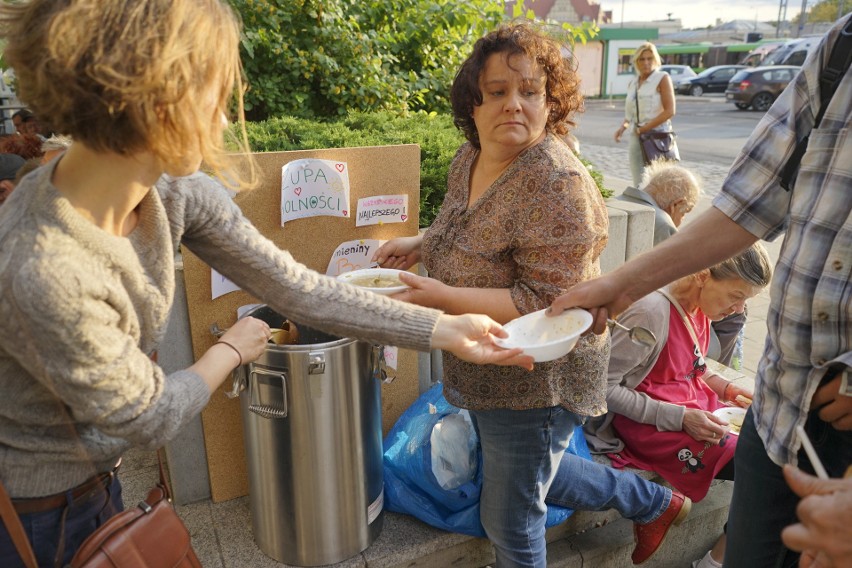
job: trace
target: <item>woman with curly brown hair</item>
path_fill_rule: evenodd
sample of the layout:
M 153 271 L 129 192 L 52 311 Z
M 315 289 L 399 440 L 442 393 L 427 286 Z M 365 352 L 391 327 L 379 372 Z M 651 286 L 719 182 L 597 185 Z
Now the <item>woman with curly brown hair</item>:
M 411 289 L 399 295 L 402 299 L 454 313 L 483 312 L 502 323 L 545 307 L 574 284 L 600 274 L 598 259 L 607 241 L 607 212 L 599 191 L 586 170 L 562 138 L 574 113 L 583 106 L 578 76 L 561 54 L 561 46 L 526 23 L 502 27 L 480 39 L 456 76 L 451 93 L 455 123 L 469 140 L 460 148 L 450 168 L 447 194 L 436 220 L 423 236 L 391 240 L 377 251 L 376 260 L 387 267 L 407 268 L 422 259 L 432 278 L 402 274 Z M 639 487 L 625 487 L 633 478 L 593 474 L 593 462 L 560 464 L 575 428 L 589 416 L 605 413 L 606 375 L 609 346 L 607 338 L 586 336 L 569 355 L 551 362 L 538 363 L 532 372 L 469 365 L 451 354 L 444 353 L 444 394 L 450 403 L 470 410 L 482 445 L 483 471 L 480 520 L 495 548 L 498 567 L 545 567 L 546 496 L 578 508 L 620 508 L 619 497 L 637 503 L 626 515 L 648 523 L 660 517 L 672 502 L 671 492 L 653 484 L 638 498 Z M 547 495 L 558 469 L 561 475 L 555 495 Z M 588 496 L 572 490 L 572 485 L 589 488 Z M 616 495 L 616 484 L 624 491 Z

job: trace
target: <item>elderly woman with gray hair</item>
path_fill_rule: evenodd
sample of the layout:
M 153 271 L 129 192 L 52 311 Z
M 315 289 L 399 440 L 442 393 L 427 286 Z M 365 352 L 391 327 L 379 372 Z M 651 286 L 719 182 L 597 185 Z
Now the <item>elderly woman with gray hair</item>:
M 631 60 L 637 75 L 630 83 L 625 101 L 625 117 L 614 137 L 616 143 L 620 141 L 625 132 L 629 134 L 628 149 L 633 186 L 638 186 L 641 181 L 645 163 L 638 135 L 653 131 L 664 132 L 672 132 L 671 118 L 675 115 L 675 96 L 672 80 L 668 74 L 660 70 L 661 60 L 656 48 L 652 43 L 647 42 L 637 48 Z
M 711 322 L 743 310 L 744 303 L 768 285 L 772 274 L 770 259 L 761 243 L 756 243 L 743 252 L 712 267 L 683 278 L 637 301 L 621 315 L 620 320 L 626 327 L 642 326 L 651 330 L 658 339 L 653 346 L 635 344 L 619 329 L 613 329 L 611 357 L 608 368 L 607 414 L 586 424 L 586 438 L 595 453 L 608 453 L 614 467 L 633 467 L 655 472 L 695 502 L 704 498 L 714 478 L 733 480 L 733 458 L 738 436 L 731 434 L 729 423 L 713 414 L 726 403 L 746 407 L 753 394 L 708 369 L 704 360 L 708 347 Z M 724 556 L 714 547 L 714 556 L 720 559 Z
M 655 220 L 653 242 L 654 246 L 676 233 L 685 215 L 694 209 L 701 195 L 700 181 L 692 172 L 672 161 L 656 160 L 646 167 L 639 187 L 627 187 L 621 195 L 617 197 L 618 200 L 650 206 L 655 210 Z

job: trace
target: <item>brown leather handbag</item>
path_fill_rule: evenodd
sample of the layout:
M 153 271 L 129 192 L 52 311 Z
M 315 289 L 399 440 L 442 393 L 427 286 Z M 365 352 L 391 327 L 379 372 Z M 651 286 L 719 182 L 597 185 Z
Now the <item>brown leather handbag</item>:
M 162 462 L 158 452 L 160 481 L 137 506 L 112 517 L 85 540 L 70 562 L 71 568 L 201 568 L 201 564 L 192 548 L 190 534 L 176 512 L 170 500 Z M 5 490 L 0 493 L 0 509 L 9 532 L 27 568 L 37 568 L 35 557 L 19 519 Z

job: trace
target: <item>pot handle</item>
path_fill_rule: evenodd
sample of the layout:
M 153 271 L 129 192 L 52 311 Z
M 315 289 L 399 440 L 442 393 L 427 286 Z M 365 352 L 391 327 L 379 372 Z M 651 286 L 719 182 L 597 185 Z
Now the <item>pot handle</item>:
M 282 394 L 281 405 L 267 405 L 257 404 L 254 400 L 254 393 L 252 387 L 253 381 L 249 379 L 249 401 L 248 410 L 265 418 L 286 418 L 288 414 L 288 403 L 286 381 L 286 374 L 283 372 L 272 372 L 261 369 L 252 369 L 250 375 L 264 375 L 279 378 L 281 382 Z

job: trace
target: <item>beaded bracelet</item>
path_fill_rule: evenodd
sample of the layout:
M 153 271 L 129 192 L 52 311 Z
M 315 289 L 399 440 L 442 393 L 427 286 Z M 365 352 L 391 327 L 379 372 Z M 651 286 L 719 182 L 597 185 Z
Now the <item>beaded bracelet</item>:
M 243 362 L 242 357 L 238 349 L 230 343 L 221 339 L 217 341 L 217 344 L 221 344 L 225 345 L 229 347 L 237 354 L 239 359 L 239 364 L 236 366 L 242 366 Z

